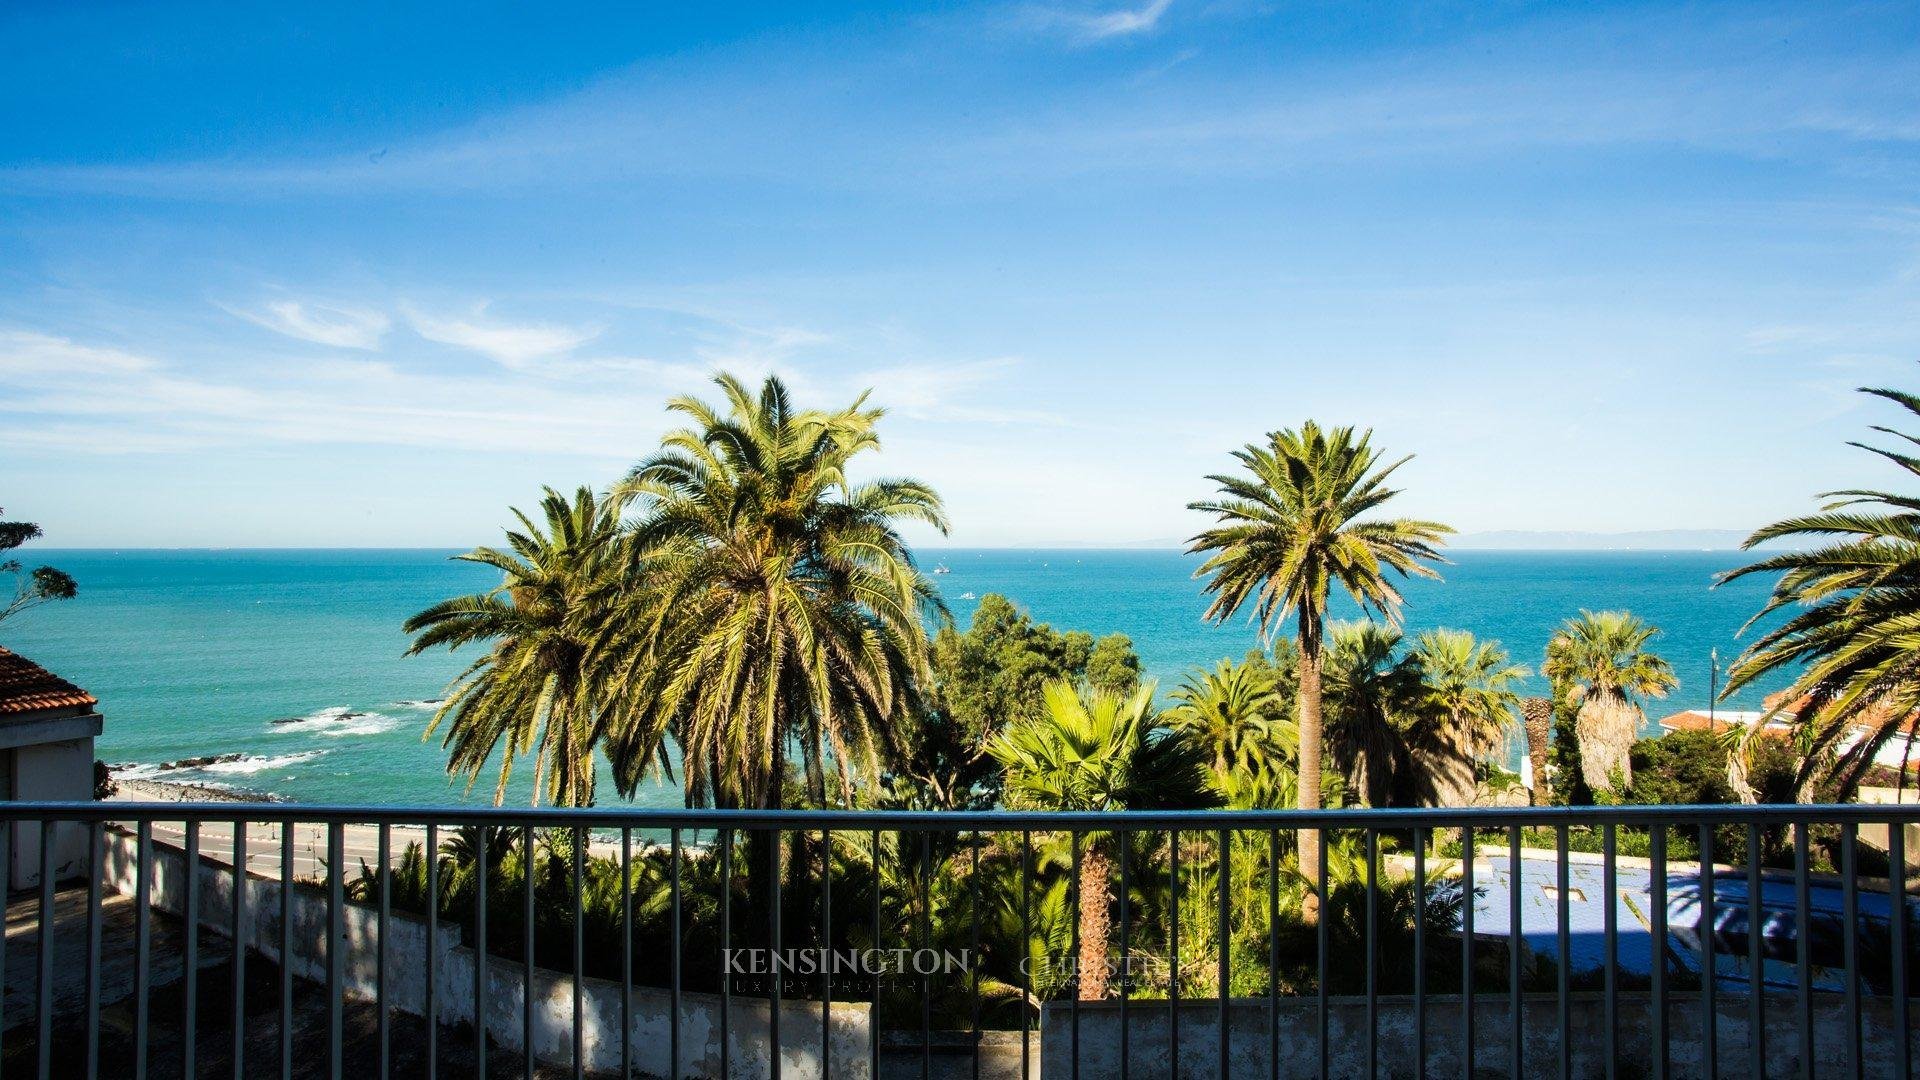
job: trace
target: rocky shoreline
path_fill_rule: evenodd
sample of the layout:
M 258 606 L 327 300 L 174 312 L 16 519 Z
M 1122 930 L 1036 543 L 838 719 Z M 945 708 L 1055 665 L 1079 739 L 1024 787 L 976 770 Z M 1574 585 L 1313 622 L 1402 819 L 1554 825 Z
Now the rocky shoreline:
M 168 781 L 114 776 L 113 781 L 115 790 L 107 797 L 107 801 L 137 802 L 218 802 L 242 804 L 274 803 L 287 801 L 271 795 L 180 781 Z

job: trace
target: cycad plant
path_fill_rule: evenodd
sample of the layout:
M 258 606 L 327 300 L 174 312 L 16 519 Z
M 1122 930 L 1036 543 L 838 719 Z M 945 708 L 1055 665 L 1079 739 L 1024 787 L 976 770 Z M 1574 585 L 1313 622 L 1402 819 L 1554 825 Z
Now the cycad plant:
M 1544 670 L 1578 710 L 1577 730 L 1582 776 L 1593 792 L 1617 795 L 1632 782 L 1630 751 L 1645 720 L 1638 699 L 1664 696 L 1679 683 L 1667 662 L 1651 651 L 1648 644 L 1660 632 L 1628 612 L 1584 612 L 1566 622 L 1548 642 Z
M 1755 532 L 1744 544 L 1747 549 L 1778 540 L 1811 545 L 1772 555 L 1722 576 L 1722 583 L 1757 574 L 1778 575 L 1772 593 L 1755 622 L 1790 609 L 1799 610 L 1756 639 L 1732 667 L 1726 689 L 1729 696 L 1776 672 L 1795 672 L 1788 706 L 1805 748 L 1798 787 L 1808 792 L 1822 767 L 1830 768 L 1840 796 L 1850 798 L 1886 743 L 1910 727 L 1920 704 L 1920 535 L 1920 495 L 1863 489 L 1830 492 L 1820 513 L 1779 521 Z M 1920 458 L 1909 452 L 1853 443 L 1895 465 L 1908 481 L 1920 475 Z M 1887 388 L 1862 388 L 1862 392 L 1898 405 L 1910 415 L 1920 415 L 1920 396 Z M 1920 446 L 1920 437 L 1876 424 L 1873 430 Z
M 444 726 L 450 773 L 465 775 L 470 788 L 497 753 L 500 765 L 493 801 L 502 802 L 516 761 L 530 751 L 535 753 L 533 799 L 580 807 L 594 802 L 594 750 L 604 732 L 608 689 L 594 661 L 593 646 L 629 582 L 620 553 L 620 504 L 582 487 L 570 501 L 549 488 L 540 503 L 544 527 L 516 509 L 521 528 L 508 531 L 506 549 L 483 547 L 454 558 L 499 570 L 502 582 L 487 592 L 445 600 L 407 619 L 404 629 L 415 636 L 407 653 L 479 643 L 489 647 L 456 680 L 427 728 L 428 737 Z
M 1093 811 L 1198 808 L 1218 802 L 1207 781 L 1204 751 L 1183 734 L 1162 726 L 1152 706 L 1155 687 L 1148 683 L 1126 698 L 1057 681 L 1045 690 L 1045 714 L 1009 725 L 988 746 L 988 753 L 1006 769 L 1006 800 L 1013 808 L 1064 811 Z M 1106 996 L 1109 937 L 1109 881 L 1112 873 L 1111 836 L 1095 832 L 1085 836 L 1077 889 L 1080 912 L 1079 997 L 1095 1001 Z
M 1387 481 L 1409 458 L 1383 464 L 1383 453 L 1371 445 L 1371 434 L 1344 427 L 1325 429 L 1310 421 L 1297 430 L 1274 431 L 1265 444 L 1249 444 L 1233 454 L 1242 471 L 1209 477 L 1220 488 L 1218 497 L 1189 505 L 1216 518 L 1214 526 L 1194 537 L 1189 550 L 1208 556 L 1195 575 L 1207 578 L 1208 620 L 1225 621 L 1251 601 L 1253 616 L 1268 637 L 1291 616 L 1296 621 L 1299 653 L 1298 730 L 1300 743 L 1299 800 L 1303 810 L 1320 807 L 1324 634 L 1330 593 L 1337 586 L 1359 607 L 1397 623 L 1402 601 L 1393 577 L 1438 577 L 1429 564 L 1440 560 L 1437 547 L 1452 530 L 1435 522 L 1371 517 L 1399 494 Z M 1301 863 L 1313 881 L 1318 839 L 1309 829 L 1300 836 Z
M 606 652 L 617 657 L 617 715 L 609 748 L 623 792 L 639 784 L 669 738 L 679 742 L 689 803 L 754 808 L 781 805 L 788 756 L 798 754 L 809 800 L 826 805 L 828 772 L 837 772 L 839 802 L 851 802 L 855 776 L 877 778 L 919 707 L 919 692 L 929 679 L 926 622 L 948 617 L 935 589 L 919 569 L 897 529 L 910 521 L 945 531 L 946 520 L 936 493 L 910 478 L 856 481 L 849 472 L 861 456 L 880 447 L 875 425 L 884 413 L 860 400 L 837 412 L 796 408 L 780 380 L 769 376 L 756 394 L 732 376 L 720 375 L 724 409 L 684 396 L 668 406 L 692 421 L 632 470 L 618 491 L 636 504 L 634 551 L 655 589 L 628 609 Z

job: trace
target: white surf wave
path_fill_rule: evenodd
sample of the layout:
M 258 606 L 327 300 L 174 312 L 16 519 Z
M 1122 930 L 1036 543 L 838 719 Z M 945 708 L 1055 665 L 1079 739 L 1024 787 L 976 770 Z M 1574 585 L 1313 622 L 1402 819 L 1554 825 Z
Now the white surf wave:
M 304 733 L 336 737 L 340 736 L 380 734 L 398 727 L 402 722 L 399 718 L 373 711 L 357 710 L 342 706 L 321 709 L 302 717 L 273 721 L 273 730 L 280 733 Z
M 327 750 L 311 750 L 279 755 L 260 755 L 244 754 L 222 755 L 210 760 L 193 761 L 189 760 L 161 763 L 133 763 L 114 766 L 111 771 L 116 778 L 136 780 L 174 779 L 186 775 L 250 775 L 273 770 L 288 768 L 324 755 Z

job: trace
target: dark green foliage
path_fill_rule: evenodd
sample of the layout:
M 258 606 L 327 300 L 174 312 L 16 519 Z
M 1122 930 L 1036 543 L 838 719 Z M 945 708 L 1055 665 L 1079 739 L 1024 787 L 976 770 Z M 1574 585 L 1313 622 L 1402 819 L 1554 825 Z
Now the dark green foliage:
M 41 536 L 43 532 L 36 523 L 0 520 L 0 574 L 12 574 L 16 582 L 13 598 L 0 606 L 0 621 L 45 603 L 72 598 L 77 595 L 77 584 L 71 576 L 55 568 L 43 565 L 27 570 L 19 560 L 9 557 L 8 553 Z
M 1114 633 L 1098 640 L 1084 631 L 1061 632 L 1036 621 L 1001 594 L 983 596 L 966 631 L 944 626 L 933 644 L 934 691 L 903 770 L 916 786 L 914 804 L 939 808 L 982 807 L 996 804 L 1001 781 L 998 768 L 982 751 L 987 742 L 1009 723 L 1042 715 L 1045 686 L 1063 680 L 1125 695 L 1138 685 L 1141 664 L 1127 636 Z

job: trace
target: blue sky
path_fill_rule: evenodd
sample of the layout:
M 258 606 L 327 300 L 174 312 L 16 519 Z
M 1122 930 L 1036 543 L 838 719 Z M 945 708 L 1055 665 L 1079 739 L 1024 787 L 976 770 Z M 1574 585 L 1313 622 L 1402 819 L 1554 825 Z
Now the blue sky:
M 1391 451 L 1412 453 L 1403 508 L 1472 531 L 1742 528 L 1810 506 L 1813 491 L 1892 478 L 1842 443 L 1891 416 L 1849 392 L 1860 383 L 1920 383 L 1920 7 L 1905 5 L 1303 5 L 1169 0 L 1057 3 L 978 5 L 551 11 L 13 3 L 0 10 L 0 506 L 38 520 L 58 545 L 447 545 L 482 542 L 542 485 L 608 484 L 669 425 L 660 403 L 721 369 L 785 375 L 807 400 L 832 405 L 869 386 L 891 411 L 880 470 L 927 478 L 948 497 L 958 544 L 1104 543 L 1181 536 L 1231 447 L 1307 417 L 1372 426 Z

